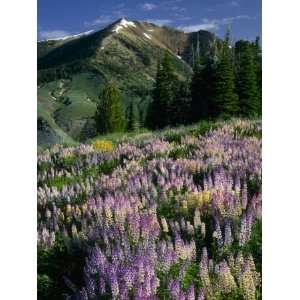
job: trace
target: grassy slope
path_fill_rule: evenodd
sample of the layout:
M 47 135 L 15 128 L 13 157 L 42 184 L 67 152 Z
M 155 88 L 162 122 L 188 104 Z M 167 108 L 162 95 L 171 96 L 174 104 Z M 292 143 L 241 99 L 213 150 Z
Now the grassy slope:
M 38 78 L 39 83 L 38 96 L 38 114 L 39 118 L 45 118 L 54 133 L 51 143 L 60 142 L 60 138 L 54 138 L 62 135 L 58 127 L 64 132 L 64 136 L 71 140 L 78 140 L 82 133 L 86 123 L 94 114 L 100 91 L 104 80 L 112 78 L 117 81 L 123 96 L 125 107 L 133 99 L 137 99 L 142 114 L 144 117 L 149 102 L 155 76 L 158 59 L 162 57 L 167 50 L 171 55 L 173 64 L 179 77 L 183 79 L 191 75 L 191 67 L 182 59 L 178 58 L 176 54 L 187 55 L 188 51 L 187 43 L 191 43 L 191 38 L 182 32 L 172 29 L 142 22 L 136 22 L 136 27 L 127 28 L 118 33 L 112 34 L 112 26 L 102 31 L 81 38 L 63 42 L 59 41 L 39 43 Z M 49 139 L 39 138 L 38 143 L 43 146 Z M 144 36 L 144 32 L 151 36 L 151 40 Z M 43 137 L 45 133 L 40 133 L 38 137 Z

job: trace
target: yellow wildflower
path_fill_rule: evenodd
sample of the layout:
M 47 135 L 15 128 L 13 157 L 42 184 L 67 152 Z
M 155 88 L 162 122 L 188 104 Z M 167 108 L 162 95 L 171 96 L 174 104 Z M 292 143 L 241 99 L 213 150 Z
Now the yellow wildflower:
M 113 151 L 114 147 L 112 142 L 111 141 L 103 140 L 98 140 L 94 142 L 93 143 L 92 145 L 95 151 L 103 152 L 108 151 L 108 152 Z

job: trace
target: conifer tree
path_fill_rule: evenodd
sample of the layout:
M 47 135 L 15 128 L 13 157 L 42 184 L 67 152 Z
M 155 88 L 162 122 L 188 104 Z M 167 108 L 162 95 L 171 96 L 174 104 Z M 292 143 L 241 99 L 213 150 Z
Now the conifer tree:
M 254 59 L 256 66 L 257 85 L 258 89 L 259 109 L 259 115 L 261 115 L 262 103 L 262 53 L 260 44 L 260 40 L 259 36 L 257 36 L 254 45 Z
M 226 34 L 225 40 L 223 44 L 221 56 L 216 68 L 214 88 L 214 97 L 216 104 L 216 111 L 217 115 L 223 118 L 228 118 L 237 115 L 239 110 L 238 103 L 238 97 L 235 91 L 235 81 L 232 60 L 232 52 L 230 42 L 230 34 L 229 29 Z
M 127 126 L 129 131 L 136 131 L 138 130 L 140 126 L 140 122 L 139 111 L 138 106 L 135 100 L 132 100 L 129 106 L 128 113 L 128 124 Z
M 236 63 L 237 67 L 236 76 L 236 86 L 239 99 L 240 112 L 241 116 L 245 117 L 249 117 L 254 116 L 259 114 L 260 107 L 259 100 L 259 93 L 257 83 L 257 65 L 256 65 L 252 46 L 250 42 L 241 40 L 236 43 L 235 48 Z
M 162 105 L 160 97 L 160 93 L 162 86 L 161 87 L 162 75 L 162 66 L 160 61 L 158 61 L 157 67 L 156 78 L 153 91 L 153 99 L 151 103 L 149 105 L 146 117 L 146 125 L 151 128 L 154 129 L 162 127 L 162 121 L 159 114 L 159 110 Z
M 116 132 L 120 132 L 124 131 L 125 126 L 125 122 L 124 113 L 121 96 L 119 90 L 116 85 L 114 81 L 108 81 L 105 85 L 99 97 L 99 102 L 97 106 L 97 110 L 95 115 L 95 119 L 98 133 L 102 134 Z
M 192 98 L 191 107 L 191 112 L 192 114 L 191 118 L 193 122 L 197 121 L 206 117 L 208 113 L 207 104 L 207 103 L 204 98 L 205 98 L 205 85 L 204 70 L 205 66 L 204 66 L 199 63 L 194 67 L 194 71 L 191 83 L 191 94 Z
M 192 120 L 193 122 L 197 121 L 201 119 L 205 119 L 212 118 L 216 116 L 216 105 L 214 99 L 214 91 L 215 71 L 215 67 L 213 61 L 209 59 L 203 64 L 199 64 L 195 67 L 193 77 L 191 83 L 191 98 L 192 96 L 191 106 Z
M 171 62 L 170 58 L 168 54 L 166 54 L 162 62 L 158 64 L 156 79 L 153 94 L 153 100 L 151 104 L 149 109 L 148 120 L 148 125 L 152 128 L 161 128 L 170 125 L 172 121 L 172 117 L 173 103 L 177 93 L 178 84 L 178 80 Z
M 187 80 L 186 82 L 179 82 L 177 93 L 174 100 L 173 104 L 172 119 L 171 125 L 188 124 L 191 120 L 191 99 L 190 88 L 190 84 Z

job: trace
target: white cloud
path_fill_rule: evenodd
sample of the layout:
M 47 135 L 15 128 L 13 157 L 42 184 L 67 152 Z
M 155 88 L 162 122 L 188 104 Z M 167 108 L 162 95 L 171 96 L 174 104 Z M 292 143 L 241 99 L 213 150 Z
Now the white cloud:
M 239 16 L 225 18 L 217 20 L 216 21 L 220 24 L 222 25 L 231 23 L 236 20 L 242 20 L 242 19 L 246 20 L 250 20 L 255 19 L 255 17 L 251 17 L 247 15 L 237 15 Z
M 184 31 L 185 32 L 195 32 L 201 30 L 215 30 L 219 28 L 219 25 L 217 23 L 213 23 L 213 22 L 211 23 L 207 23 L 197 24 L 186 26 L 179 27 L 179 29 Z
M 169 8 L 173 11 L 180 12 L 182 13 L 186 11 L 186 8 L 177 6 L 173 6 Z
M 40 40 L 44 40 L 55 39 L 62 38 L 66 36 L 69 36 L 70 34 L 69 32 L 62 30 L 48 30 L 44 31 L 39 31 L 38 35 Z
M 141 5 L 142 10 L 149 11 L 153 10 L 158 7 L 157 6 L 157 5 L 152 3 L 145 3 Z
M 102 25 L 106 25 L 112 22 L 113 20 L 111 16 L 105 15 L 103 15 L 91 21 L 85 22 L 85 26 L 93 26 Z
M 236 20 L 249 19 L 247 20 L 256 19 L 253 17 L 251 17 L 247 15 L 239 15 L 239 16 L 223 18 L 221 19 L 208 19 L 206 18 L 202 19 L 202 23 L 183 26 L 182 26 L 178 28 L 186 32 L 193 32 L 201 30 L 218 30 L 221 25 L 225 25 L 230 24 L 234 21 Z
M 169 19 L 148 19 L 147 22 L 156 24 L 157 25 L 161 26 L 165 25 L 169 25 L 169 24 L 173 23 L 173 21 Z

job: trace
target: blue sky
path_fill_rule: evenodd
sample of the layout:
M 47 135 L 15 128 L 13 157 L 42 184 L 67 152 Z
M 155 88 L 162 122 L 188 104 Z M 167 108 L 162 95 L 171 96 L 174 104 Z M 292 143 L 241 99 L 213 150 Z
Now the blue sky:
M 229 24 L 231 24 L 232 36 L 235 40 L 242 38 L 247 39 L 254 39 L 256 35 L 261 35 L 261 0 L 165 0 L 161 1 L 155 0 L 138 1 L 134 0 L 119 0 L 115 1 L 99 0 L 38 0 L 38 39 L 43 39 L 56 38 L 87 31 L 95 29 L 100 29 L 113 22 L 120 17 L 125 17 L 130 20 L 143 20 L 178 28 L 188 32 L 202 29 L 214 32 L 220 36 L 224 36 L 224 31 Z

